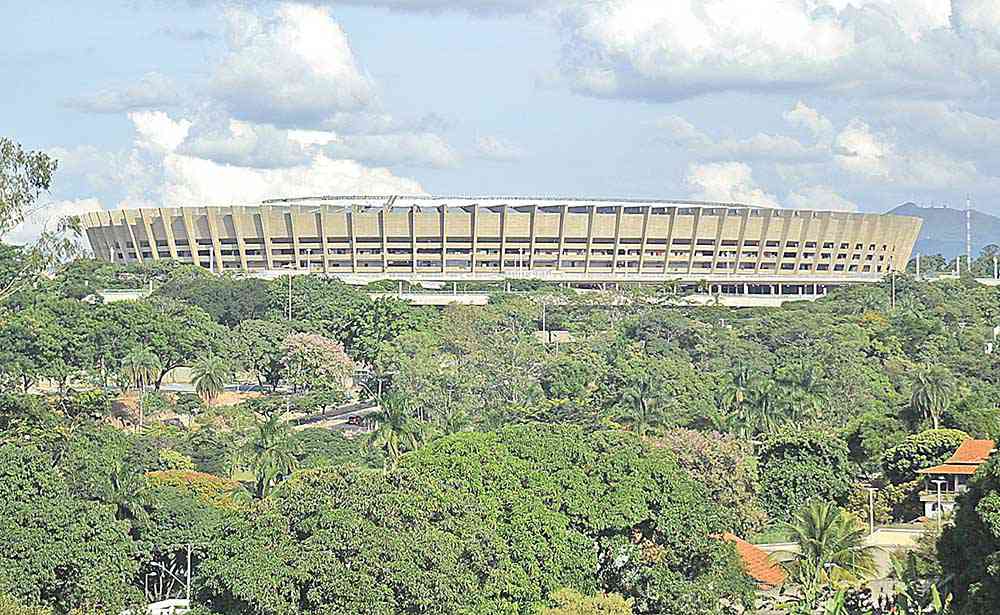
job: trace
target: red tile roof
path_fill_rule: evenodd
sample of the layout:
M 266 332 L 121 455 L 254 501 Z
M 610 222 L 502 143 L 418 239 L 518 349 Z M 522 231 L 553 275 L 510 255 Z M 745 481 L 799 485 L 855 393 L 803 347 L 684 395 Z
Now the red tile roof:
M 757 581 L 759 586 L 763 589 L 777 587 L 785 581 L 786 575 L 783 569 L 777 564 L 771 560 L 768 553 L 730 533 L 724 533 L 723 539 L 734 544 L 743 564 L 745 570 L 750 577 Z
M 980 464 L 985 462 L 995 447 L 995 442 L 992 440 L 965 440 L 955 452 L 945 463 L 963 463 Z
M 974 474 L 978 468 L 978 464 L 949 464 L 945 464 L 936 466 L 929 468 L 918 470 L 918 474 L 933 474 L 956 475 L 970 475 Z
M 956 451 L 943 464 L 929 468 L 922 469 L 917 472 L 923 474 L 968 475 L 974 474 L 979 466 L 986 461 L 995 448 L 995 442 L 991 440 L 977 440 L 971 439 L 962 442 Z

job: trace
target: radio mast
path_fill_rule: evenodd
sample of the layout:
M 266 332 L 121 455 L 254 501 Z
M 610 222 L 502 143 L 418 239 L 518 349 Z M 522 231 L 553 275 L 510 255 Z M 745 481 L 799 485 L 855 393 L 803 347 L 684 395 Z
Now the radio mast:
M 966 207 L 966 260 L 967 270 L 971 270 L 971 256 L 972 252 L 971 227 L 971 196 L 967 194 Z

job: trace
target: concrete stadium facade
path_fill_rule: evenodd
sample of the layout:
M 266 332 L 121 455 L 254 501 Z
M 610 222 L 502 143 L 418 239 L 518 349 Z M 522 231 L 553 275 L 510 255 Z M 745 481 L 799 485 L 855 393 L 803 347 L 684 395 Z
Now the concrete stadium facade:
M 680 280 L 684 281 L 841 283 L 877 280 L 892 270 L 904 270 L 920 229 L 920 218 L 859 213 L 761 208 L 739 204 L 679 201 L 558 199 L 509 197 L 340 196 L 273 200 L 250 206 L 152 208 L 94 212 L 82 217 L 88 238 L 97 257 L 116 262 L 142 262 L 171 259 L 220 271 L 240 271 L 262 275 L 283 275 L 291 271 L 324 273 L 346 279 L 484 280 L 522 277 L 577 282 Z

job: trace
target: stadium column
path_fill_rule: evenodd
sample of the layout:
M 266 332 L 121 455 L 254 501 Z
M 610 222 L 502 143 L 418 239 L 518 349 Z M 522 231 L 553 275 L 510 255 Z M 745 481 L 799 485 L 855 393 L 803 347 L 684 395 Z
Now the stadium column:
M 356 204 L 352 203 L 349 209 L 345 208 L 345 213 L 349 237 L 351 273 L 357 273 L 357 252 L 356 229 L 356 216 L 357 208 Z
M 862 241 L 862 233 L 864 226 L 865 214 L 850 214 L 850 221 L 849 230 L 846 236 L 848 239 L 848 251 L 846 257 L 845 269 L 844 274 L 849 276 L 851 267 L 854 262 L 854 256 L 857 250 L 857 244 Z M 860 265 L 857 272 L 860 273 Z
M 292 241 L 292 248 L 294 261 L 292 265 L 294 269 L 299 269 L 301 260 L 299 234 L 296 229 L 295 224 L 297 216 L 301 215 L 301 206 L 295 205 L 287 206 L 286 214 L 288 217 L 288 223 L 287 227 Z
M 245 272 L 249 271 L 245 239 L 239 217 L 243 215 L 245 210 L 242 206 L 238 213 L 235 206 L 230 206 L 230 219 L 232 220 L 234 233 L 236 238 L 241 268 Z
M 180 207 L 181 212 L 189 249 L 191 253 L 192 263 L 197 266 L 201 266 L 201 261 L 198 247 L 198 243 L 196 235 L 190 207 Z
M 596 207 L 595 205 L 591 204 L 588 211 L 588 220 L 586 249 L 585 260 L 585 273 L 589 273 L 590 269 L 593 235 L 593 230 Z
M 558 247 L 557 264 L 556 269 L 561 271 L 562 267 L 563 255 L 565 247 L 565 227 L 568 210 L 568 204 L 562 204 L 560 211 Z
M 258 211 L 258 215 L 261 222 L 261 231 L 264 244 L 266 266 L 268 270 L 274 270 L 272 241 L 271 237 L 270 228 L 271 206 L 261 206 Z
M 170 256 L 172 259 L 176 260 L 179 258 L 173 228 L 174 215 L 168 215 L 163 208 L 158 208 L 159 215 L 162 222 Z
M 499 270 L 501 273 L 505 271 L 506 249 L 506 240 L 507 236 L 506 227 L 508 205 L 504 204 L 501 209 L 500 228 L 500 253 Z
M 824 212 L 822 215 L 822 221 L 816 244 L 816 252 L 814 273 L 818 275 L 819 271 L 818 266 L 822 258 L 823 251 L 826 249 L 825 245 L 829 236 L 829 229 L 831 220 L 833 215 L 832 212 Z M 832 274 L 836 250 L 832 249 L 829 251 L 830 257 L 828 265 L 827 275 Z
M 439 205 L 440 251 L 440 272 L 445 274 L 447 265 L 447 248 L 446 225 L 446 208 L 444 204 Z
M 141 248 L 135 234 L 133 224 L 133 220 L 130 220 L 129 214 L 131 210 L 122 210 L 122 220 L 128 232 L 128 236 L 136 256 L 136 260 L 140 263 L 144 262 L 144 259 Z
M 206 210 L 206 214 L 210 237 L 212 245 L 212 250 L 214 254 L 215 272 L 221 272 L 225 269 L 222 254 L 222 250 L 221 239 L 218 230 L 215 208 L 209 206 Z
M 728 216 L 729 208 L 727 207 L 723 209 L 723 213 L 717 224 L 717 228 L 714 245 L 711 269 L 711 273 L 715 274 L 717 270 L 717 266 L 720 254 L 723 250 L 723 239 L 724 231 Z
M 381 253 L 382 273 L 386 273 L 388 270 L 388 248 L 386 222 L 386 213 L 389 209 L 389 201 L 379 210 L 378 218 L 381 246 Z
M 814 217 L 814 212 L 810 211 L 795 213 L 804 214 L 808 216 L 802 224 L 799 237 L 795 262 L 793 266 L 796 273 L 800 271 L 800 267 L 804 256 L 805 248 L 808 238 L 808 232 Z M 814 251 L 813 266 L 816 262 L 816 253 L 819 251 Z M 810 272 L 815 274 L 815 271 Z
M 761 233 L 758 239 L 758 251 L 757 260 L 754 270 L 759 273 L 761 270 L 762 263 L 767 246 L 767 239 L 773 216 L 776 210 L 772 209 L 763 209 L 764 215 L 764 219 L 762 225 Z
M 478 248 L 478 226 L 480 205 L 477 203 L 473 205 L 471 225 L 471 246 L 470 269 L 471 273 L 475 273 L 477 268 Z
M 156 239 L 152 231 L 152 226 L 148 217 L 148 212 L 146 209 L 140 208 L 138 212 L 143 224 L 144 232 L 145 232 L 153 260 L 156 261 L 160 260 L 159 250 Z
M 775 271 L 776 275 L 780 275 L 781 270 L 783 264 L 785 249 L 786 251 L 788 233 L 790 229 L 792 211 L 787 210 L 779 212 L 777 210 L 775 213 L 780 215 L 782 219 L 781 234 L 779 242 L 777 260 L 775 266 Z
M 530 216 L 529 241 L 529 250 L 528 267 L 529 271 L 533 271 L 537 230 L 536 226 L 537 214 L 537 204 L 531 206 Z
M 882 228 L 884 216 L 872 214 L 866 226 L 867 232 L 863 241 L 863 245 L 860 263 L 859 264 L 859 273 L 863 273 L 863 268 L 868 262 L 868 256 L 872 255 L 871 269 L 868 273 L 877 274 L 877 261 L 874 260 L 874 255 L 878 250 L 877 246 L 874 251 L 870 247 L 877 237 L 882 237 Z
M 411 272 L 417 272 L 417 259 L 416 236 L 415 211 L 416 206 L 411 203 L 408 213 L 408 218 L 410 238 L 411 248 Z
M 324 203 L 320 205 L 318 224 L 322 254 L 322 267 L 324 273 L 329 273 L 329 259 L 328 261 L 329 250 L 328 227 L 329 205 Z
M 638 273 L 642 275 L 647 246 L 648 227 L 651 213 L 652 205 L 647 205 L 644 212 L 643 219 L 640 243 L 640 251 L 638 263 Z
M 667 275 L 669 268 L 669 261 L 671 253 L 675 222 L 677 217 L 677 208 L 674 207 L 669 210 L 668 217 L 669 215 L 667 235 L 665 239 L 666 243 L 664 253 L 664 258 L 662 266 L 662 274 Z
M 623 206 L 619 205 L 617 208 L 616 215 L 615 231 L 612 264 L 612 273 L 616 273 L 618 268 L 619 251 L 620 243 L 620 237 L 622 218 L 624 210 Z
M 702 214 L 703 207 L 699 207 L 695 209 L 693 228 L 691 235 L 691 240 L 687 274 L 690 275 L 693 273 L 693 262 L 697 251 L 698 231 Z
M 737 252 L 734 267 L 734 274 L 739 274 L 745 242 L 745 237 L 747 226 L 748 226 L 751 209 L 747 207 L 742 210 L 739 234 L 737 244 Z

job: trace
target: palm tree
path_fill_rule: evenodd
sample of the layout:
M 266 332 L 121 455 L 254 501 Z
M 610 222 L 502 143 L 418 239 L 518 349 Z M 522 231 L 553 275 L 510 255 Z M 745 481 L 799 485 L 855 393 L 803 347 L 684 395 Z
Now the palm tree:
M 809 592 L 823 586 L 856 586 L 877 572 L 874 557 L 877 547 L 866 544 L 866 531 L 853 516 L 833 503 L 814 501 L 798 512 L 786 526 L 799 548 L 793 558 L 785 567 L 792 581 L 802 586 L 804 591 Z
M 111 470 L 104 488 L 101 499 L 114 507 L 116 518 L 120 520 L 144 520 L 149 516 L 145 509 L 149 501 L 146 479 L 144 475 L 124 463 L 120 460 Z
M 955 386 L 954 378 L 946 368 L 938 365 L 927 365 L 917 370 L 914 376 L 911 397 L 911 408 L 920 411 L 924 418 L 931 418 L 934 429 L 938 429 L 940 417 L 948 406 Z
M 157 355 L 147 348 L 142 347 L 131 350 L 122 358 L 122 372 L 129 387 L 136 391 L 138 395 L 139 417 L 139 429 L 143 426 L 144 417 L 143 396 L 145 389 L 155 382 L 162 369 L 162 365 Z
M 230 367 L 221 359 L 217 357 L 206 357 L 196 362 L 192 370 L 192 374 L 196 392 L 207 404 L 217 398 L 224 390 L 226 381 L 230 378 Z
M 258 423 L 250 439 L 242 446 L 237 455 L 236 460 L 240 465 L 249 469 L 254 474 L 255 494 L 260 499 L 266 497 L 272 486 L 291 473 L 298 465 L 295 442 L 292 437 L 293 433 L 288 423 L 281 420 L 281 416 L 276 414 Z
M 404 452 L 417 449 L 425 440 L 425 431 L 422 425 L 412 417 L 409 405 L 400 394 L 391 394 L 382 399 L 379 412 L 370 417 L 376 425 L 375 430 L 369 435 L 367 446 L 371 449 L 381 449 L 386 453 L 385 470 L 395 468 Z
M 813 420 L 817 421 L 822 419 L 823 408 L 827 400 L 822 387 L 822 370 L 817 364 L 800 363 L 791 370 L 781 382 L 785 387 L 783 402 L 789 418 L 797 422 Z
M 787 407 L 783 393 L 772 379 L 752 381 L 746 388 L 744 392 L 744 400 L 736 408 L 729 421 L 730 431 L 744 439 L 752 441 L 757 435 L 773 433 L 788 422 Z

